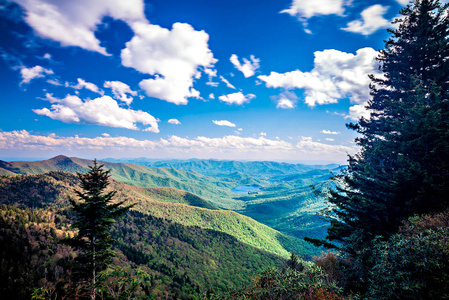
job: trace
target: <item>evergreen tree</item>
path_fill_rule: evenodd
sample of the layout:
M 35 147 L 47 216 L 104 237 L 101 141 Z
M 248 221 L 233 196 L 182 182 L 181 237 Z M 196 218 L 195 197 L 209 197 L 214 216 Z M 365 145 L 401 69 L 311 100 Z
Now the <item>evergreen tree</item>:
M 438 0 L 416 0 L 401 11 L 403 17 L 396 21 L 399 25 L 397 29 L 389 31 L 392 35 L 386 42 L 386 48 L 380 52 L 378 59 L 383 77 L 370 76 L 372 81 L 371 90 L 372 97 L 367 107 L 371 114 L 369 119 L 362 118 L 355 124 L 348 124 L 349 128 L 357 131 L 360 135 L 355 142 L 362 148 L 358 154 L 349 157 L 349 166 L 346 173 L 336 178 L 339 187 L 330 193 L 329 202 L 334 205 L 329 215 L 332 219 L 327 239 L 342 243 L 342 250 L 352 256 L 353 260 L 361 262 L 358 277 L 364 277 L 364 255 L 369 256 L 369 244 L 377 235 L 386 238 L 396 233 L 402 221 L 413 215 L 439 211 L 449 206 L 449 118 L 448 86 L 449 82 L 448 5 L 441 5 Z
M 76 215 L 76 220 L 72 225 L 73 228 L 78 229 L 78 234 L 71 240 L 71 244 L 80 249 L 81 253 L 77 260 L 82 268 L 80 274 L 82 278 L 91 282 L 93 287 L 95 284 L 96 275 L 107 267 L 113 254 L 111 248 L 113 241 L 108 230 L 113 223 L 127 212 L 132 205 L 122 206 L 125 201 L 115 202 L 112 200 L 117 191 L 105 191 L 109 184 L 109 176 L 110 170 L 103 170 L 103 165 L 98 165 L 96 160 L 94 160 L 94 165 L 89 167 L 91 170 L 84 174 L 77 173 L 81 183 L 82 191 L 74 191 L 79 198 L 79 202 L 72 199 L 69 200 Z M 95 293 L 92 287 L 90 293 L 91 298 L 95 299 Z

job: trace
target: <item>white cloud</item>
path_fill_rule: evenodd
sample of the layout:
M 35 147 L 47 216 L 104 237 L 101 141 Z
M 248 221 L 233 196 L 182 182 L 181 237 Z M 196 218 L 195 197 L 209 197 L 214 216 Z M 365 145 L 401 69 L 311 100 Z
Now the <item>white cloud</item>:
M 67 87 L 71 87 L 75 89 L 79 90 L 84 88 L 96 93 L 101 94 L 103 95 L 103 91 L 102 91 L 94 84 L 86 81 L 78 77 L 77 82 L 79 82 L 75 85 L 69 85 L 71 84 L 67 83 L 66 84 Z
M 170 119 L 169 118 L 168 123 L 178 125 L 182 124 L 181 123 L 179 120 L 175 119 Z
M 411 1 L 409 0 L 396 0 L 398 3 L 405 6 L 406 5 Z
M 343 30 L 356 33 L 359 33 L 363 35 L 369 35 L 380 29 L 385 28 L 392 27 L 391 22 L 383 17 L 383 16 L 389 8 L 378 4 L 371 6 L 362 11 L 361 15 L 362 19 L 360 20 L 355 20 L 348 23 L 346 28 L 342 28 Z
M 209 99 L 215 99 L 215 95 L 212 93 L 209 94 Z
M 336 141 L 332 138 L 325 138 L 326 141 Z
M 108 55 L 105 48 L 100 45 L 100 41 L 96 38 L 94 33 L 99 25 L 101 24 L 104 17 L 109 16 L 115 19 L 124 21 L 129 24 L 138 21 L 146 21 L 144 14 L 144 2 L 141 0 L 129 0 L 125 1 L 117 0 L 88 0 L 66 1 L 42 0 L 13 0 L 24 8 L 25 12 L 25 20 L 34 30 L 39 36 L 59 42 L 63 46 L 77 46 L 90 51 L 98 52 L 104 55 Z
M 20 71 L 22 79 L 21 84 L 25 83 L 26 84 L 30 82 L 32 80 L 36 78 L 42 78 L 48 75 L 54 74 L 53 70 L 43 68 L 42 66 L 37 65 L 31 68 L 22 67 Z
M 295 104 L 290 100 L 286 98 L 283 98 L 279 99 L 276 106 L 277 108 L 288 109 L 293 109 L 295 106 Z
M 292 109 L 296 107 L 296 104 L 298 100 L 298 98 L 295 93 L 290 92 L 286 91 L 277 96 L 273 97 L 276 102 L 276 106 L 277 108 L 286 109 Z
M 229 94 L 227 95 L 223 95 L 219 97 L 219 100 L 225 102 L 229 104 L 232 104 L 241 105 L 247 102 L 248 102 L 252 101 L 250 100 L 256 97 L 254 94 L 250 94 L 244 95 L 244 94 L 240 92 L 236 92 L 236 93 Z
M 367 102 L 360 104 L 351 106 L 349 109 L 349 114 L 346 118 L 352 119 L 353 120 L 357 120 L 363 117 L 367 119 L 369 119 L 370 115 L 370 113 L 365 107 L 367 106 Z
M 28 152 L 48 157 L 49 153 L 83 156 L 92 156 L 94 152 L 99 155 L 104 155 L 105 151 L 112 156 L 121 157 L 125 154 L 133 153 L 136 157 L 144 154 L 156 157 L 171 157 L 175 156 L 189 158 L 193 157 L 208 158 L 265 160 L 270 159 L 323 160 L 346 161 L 348 153 L 354 154 L 358 150 L 356 146 L 330 145 L 314 141 L 310 138 L 302 138 L 296 145 L 282 140 L 272 140 L 261 136 L 257 138 L 243 137 L 235 135 L 213 138 L 199 136 L 191 139 L 171 135 L 168 139 L 148 140 L 138 140 L 133 138 L 120 136 L 113 137 L 105 135 L 92 138 L 74 136 L 64 137 L 53 134 L 45 135 L 33 134 L 25 130 L 8 132 L 0 131 L 0 154 L 5 156 L 18 155 Z
M 257 77 L 265 82 L 267 87 L 282 88 L 289 90 L 294 89 L 305 89 L 305 101 L 310 107 L 319 104 L 337 103 L 339 99 L 348 98 L 354 103 L 358 104 L 366 102 L 369 98 L 369 86 L 370 80 L 367 74 L 378 74 L 376 59 L 377 53 L 373 48 L 363 48 L 356 51 L 356 55 L 339 51 L 334 49 L 315 52 L 314 69 L 310 72 L 304 72 L 297 70 L 285 73 L 271 72 L 269 76 L 263 75 Z
M 240 71 L 242 72 L 245 78 L 246 78 L 250 77 L 254 75 L 256 70 L 260 68 L 259 64 L 260 60 L 256 58 L 252 55 L 250 56 L 250 60 L 243 58 L 243 66 L 240 62 L 237 55 L 233 54 L 230 58 L 231 63 Z
M 268 135 L 264 132 L 261 132 L 260 134 L 261 136 L 265 136 Z
M 49 79 L 48 78 L 47 83 L 57 86 L 64 86 L 63 82 L 62 84 L 58 79 Z
M 34 109 L 33 111 L 38 114 L 47 116 L 53 119 L 68 123 L 79 123 L 92 124 L 113 127 L 125 128 L 135 130 L 139 130 L 137 123 L 151 126 L 144 129 L 144 131 L 159 132 L 157 121 L 154 117 L 147 113 L 139 110 L 138 111 L 120 108 L 117 102 L 109 96 L 104 96 L 91 100 L 82 101 L 78 96 L 67 95 L 64 99 L 58 99 L 47 93 L 47 100 L 52 104 L 50 108 Z
M 233 123 L 229 121 L 225 120 L 213 120 L 212 122 L 217 125 L 220 126 L 235 127 L 237 126 Z
M 51 54 L 47 53 L 45 53 L 43 57 L 45 59 L 51 60 L 52 57 Z
M 351 1 L 345 0 L 293 0 L 293 1 L 289 9 L 286 9 L 280 12 L 283 13 L 287 13 L 298 18 L 298 19 L 303 20 L 308 19 L 314 16 L 325 15 L 333 15 L 331 14 L 339 15 L 343 15 L 344 11 L 344 6 Z
M 133 99 L 132 97 L 128 97 L 127 94 L 129 94 L 132 96 L 137 96 L 137 92 L 132 90 L 131 89 L 128 85 L 122 82 L 118 81 L 107 81 L 103 84 L 105 88 L 111 88 L 115 99 L 122 101 L 129 105 L 132 103 Z
M 193 80 L 201 76 L 200 69 L 206 70 L 212 67 L 216 60 L 208 47 L 208 34 L 203 31 L 195 31 L 189 24 L 181 23 L 174 23 L 171 30 L 163 28 L 159 26 L 145 23 L 134 23 L 132 26 L 135 35 L 130 41 L 126 43 L 126 48 L 122 50 L 121 57 L 123 66 L 131 67 L 143 73 L 153 75 L 154 78 L 147 79 L 140 82 L 139 86 L 145 91 L 148 96 L 153 97 L 173 103 L 178 104 L 188 104 L 187 98 L 191 97 L 200 98 L 199 92 L 193 88 Z M 208 70 L 206 73 L 211 74 Z
M 123 65 L 154 76 L 154 78 L 144 80 L 138 85 L 145 91 L 147 95 L 178 104 L 186 104 L 189 97 L 200 98 L 199 92 L 193 88 L 193 80 L 200 77 L 200 68 L 211 77 L 216 76 L 215 71 L 211 69 L 216 61 L 207 44 L 209 36 L 203 31 L 196 31 L 188 24 L 175 23 L 170 31 L 157 25 L 149 24 L 144 15 L 144 1 L 140 0 L 88 0 L 66 1 L 42 0 L 14 0 L 25 8 L 25 20 L 41 37 L 54 40 L 65 46 L 77 46 L 87 50 L 95 51 L 108 56 L 106 49 L 100 45 L 100 41 L 96 38 L 94 34 L 104 17 L 108 16 L 126 22 L 134 32 L 134 36 L 127 44 L 121 55 Z
M 296 145 L 298 152 L 303 153 L 319 153 L 324 156 L 334 153 L 333 154 L 340 157 L 346 156 L 349 152 L 349 154 L 355 154 L 359 149 L 355 146 L 335 145 L 331 145 L 319 142 L 315 142 L 311 137 L 302 137 L 300 141 Z
M 341 133 L 339 132 L 327 130 L 322 130 L 321 133 L 326 134 L 333 135 L 337 135 Z
M 222 82 L 224 82 L 227 86 L 227 87 L 232 89 L 236 89 L 236 87 L 230 83 L 227 79 L 222 76 L 218 77 L 220 78 Z

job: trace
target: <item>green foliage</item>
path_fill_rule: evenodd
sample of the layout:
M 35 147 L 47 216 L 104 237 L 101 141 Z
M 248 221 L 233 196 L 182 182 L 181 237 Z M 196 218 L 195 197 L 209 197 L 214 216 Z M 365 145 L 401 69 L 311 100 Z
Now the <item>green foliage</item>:
M 35 287 L 45 283 L 52 286 L 53 293 L 61 293 L 64 288 L 60 283 L 67 275 L 71 267 L 75 253 L 65 246 L 60 244 L 61 239 L 64 238 L 64 228 L 61 223 L 55 224 L 55 220 L 60 220 L 64 219 L 53 211 L 23 209 L 2 205 L 0 209 L 0 287 L 1 297 L 5 299 L 29 299 Z
M 302 240 L 305 235 L 317 238 L 324 238 L 328 223 L 315 214 L 325 206 L 323 198 L 314 196 L 310 185 L 319 185 L 323 182 L 328 181 L 332 170 L 339 170 L 338 165 L 316 166 L 270 162 L 251 162 L 200 160 L 178 161 L 160 161 L 132 160 L 131 162 L 145 165 L 105 162 L 105 167 L 111 170 L 110 176 L 115 179 L 111 184 L 112 189 L 117 191 L 117 199 L 129 198 L 134 202 L 145 202 L 149 198 L 156 201 L 178 203 L 211 209 L 221 209 L 232 210 L 252 218 L 285 234 L 299 239 L 280 237 L 285 241 L 284 246 L 289 251 L 299 252 L 301 248 L 309 248 Z M 3 166 L 11 172 L 29 174 L 59 170 L 69 171 L 78 170 L 87 170 L 90 161 L 71 157 L 58 156 L 50 160 L 34 162 L 4 162 Z M 254 185 L 263 187 L 259 192 L 246 195 L 235 195 L 230 191 L 238 185 Z M 63 180 L 68 186 L 75 185 L 71 181 Z M 310 246 L 308 251 L 318 253 Z M 126 186 L 116 181 L 127 184 Z
M 77 235 L 73 238 L 69 240 L 70 244 L 81 250 L 80 255 L 76 258 L 77 262 L 78 272 L 82 279 L 88 280 L 95 284 L 95 280 L 97 272 L 104 270 L 108 265 L 113 254 L 110 249 L 113 241 L 109 232 L 109 227 L 127 212 L 132 205 L 122 207 L 125 201 L 113 203 L 113 198 L 116 192 L 114 191 L 104 192 L 109 184 L 109 171 L 103 171 L 103 165 L 98 165 L 95 159 L 94 165 L 90 167 L 90 171 L 84 174 L 77 173 L 81 183 L 82 191 L 76 190 L 75 193 L 81 200 L 77 201 L 70 199 L 72 209 L 75 213 L 76 218 L 71 228 L 79 229 Z M 93 296 L 95 299 L 95 294 L 92 289 Z
M 168 290 L 177 299 L 187 299 L 192 295 L 198 295 L 200 291 L 211 290 L 226 290 L 233 287 L 238 287 L 242 284 L 249 284 L 251 276 L 256 272 L 268 267 L 280 265 L 285 261 L 280 257 L 240 242 L 235 237 L 218 231 L 196 227 L 180 225 L 161 218 L 157 218 L 139 213 L 131 210 L 128 215 L 115 225 L 111 235 L 116 239 L 116 245 L 131 262 L 138 265 L 147 267 L 152 279 L 151 292 L 158 297 L 162 297 L 164 290 Z
M 412 220 L 401 232 L 392 236 L 385 241 L 379 239 L 373 240 L 372 262 L 373 266 L 369 272 L 368 281 L 369 286 L 366 295 L 366 299 L 449 299 L 449 265 L 449 223 L 443 227 L 433 226 L 427 229 L 419 229 L 421 223 L 430 217 L 429 216 Z M 429 219 L 438 220 L 442 215 L 446 220 L 446 224 L 449 219 L 449 212 Z
M 67 196 L 67 186 L 65 183 L 74 183 L 76 177 L 72 174 L 58 171 L 54 171 L 44 174 L 46 175 L 31 175 L 5 176 L 0 177 L 0 204 L 13 205 L 22 208 L 45 208 L 51 206 L 65 205 L 68 203 Z M 64 176 L 65 182 L 61 181 L 61 176 Z
M 386 43 L 386 47 L 378 57 L 384 77 L 378 78 L 372 77 L 372 98 L 368 106 L 372 116 L 368 119 L 362 118 L 356 123 L 348 126 L 360 134 L 356 141 L 362 152 L 350 157 L 347 173 L 335 178 L 339 186 L 336 191 L 330 191 L 331 195 L 328 201 L 334 206 L 330 216 L 334 219 L 328 233 L 328 239 L 343 242 L 343 250 L 354 255 L 369 244 L 371 240 L 380 235 L 386 238 L 396 233 L 402 221 L 413 215 L 438 211 L 448 206 L 449 174 L 449 103 L 446 97 L 449 74 L 448 61 L 442 58 L 449 56 L 447 36 L 449 30 L 448 7 L 434 0 L 417 1 L 400 12 L 403 16 L 398 29 L 391 31 L 392 36 Z
M 341 291 L 333 282 L 329 282 L 326 275 L 321 268 L 314 264 L 306 264 L 300 272 L 297 269 L 287 268 L 281 271 L 271 268 L 265 270 L 255 277 L 253 284 L 244 290 L 237 291 L 226 294 L 208 295 L 207 299 L 250 299 L 267 300 L 274 299 L 291 300 L 295 299 L 316 300 L 341 300 L 348 299 L 341 296 Z
M 142 288 L 147 286 L 151 279 L 147 272 L 140 269 L 137 269 L 134 274 L 120 266 L 113 266 L 100 272 L 97 276 L 94 288 L 96 291 L 98 297 L 103 300 L 120 300 L 142 298 L 146 295 L 142 290 Z

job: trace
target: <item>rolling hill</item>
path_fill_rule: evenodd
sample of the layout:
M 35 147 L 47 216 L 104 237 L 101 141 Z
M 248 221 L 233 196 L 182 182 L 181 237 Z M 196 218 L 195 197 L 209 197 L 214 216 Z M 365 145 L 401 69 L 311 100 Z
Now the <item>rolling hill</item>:
M 134 209 L 142 213 L 165 219 L 186 226 L 196 226 L 201 228 L 214 230 L 234 236 L 239 241 L 262 250 L 287 258 L 290 252 L 293 251 L 304 256 L 314 255 L 314 248 L 303 241 L 284 235 L 277 231 L 250 218 L 231 211 L 220 210 L 201 198 L 190 193 L 172 188 L 164 187 L 147 188 L 131 186 L 112 180 L 110 188 L 117 191 L 116 200 L 126 199 L 133 203 L 137 203 Z M 21 208 L 36 208 L 67 207 L 69 197 L 74 197 L 73 191 L 78 183 L 76 174 L 59 171 L 52 171 L 47 173 L 35 175 L 27 175 L 5 176 L 0 177 L 0 204 L 12 205 Z
M 132 161 L 146 164 L 138 165 L 127 162 L 115 162 L 101 161 L 111 172 L 111 176 L 117 181 L 128 185 L 126 195 L 139 198 L 145 195 L 167 203 L 174 201 L 174 195 L 166 196 L 173 188 L 187 192 L 180 204 L 192 205 L 193 201 L 199 201 L 194 206 L 212 209 L 222 209 L 231 210 L 251 218 L 284 234 L 301 239 L 294 243 L 303 246 L 302 239 L 306 236 L 320 238 L 324 237 L 328 224 L 316 214 L 326 206 L 323 199 L 315 197 L 311 186 L 325 183 L 333 173 L 340 171 L 341 167 L 337 165 L 313 166 L 272 162 L 248 162 L 205 160 L 178 160 L 158 161 L 141 159 Z M 58 156 L 48 160 L 33 162 L 0 162 L 0 173 L 9 174 L 38 174 L 49 171 L 60 170 L 71 172 L 85 172 L 93 161 L 71 157 Z M 199 218 L 197 211 L 193 212 L 186 208 L 193 217 L 185 219 L 183 213 L 174 214 L 169 218 L 179 218 L 178 222 L 195 225 L 200 224 L 205 228 L 210 228 L 207 222 L 192 221 Z M 246 195 L 235 195 L 231 189 L 241 185 L 255 185 L 261 187 L 259 191 Z M 171 207 L 162 209 L 168 214 L 171 209 L 180 212 L 184 209 Z M 150 211 L 152 207 L 147 205 L 146 211 Z M 151 213 L 158 214 L 157 209 Z M 129 185 L 135 186 L 130 190 Z M 116 184 L 117 189 L 122 188 Z
M 206 160 L 193 159 L 189 160 L 163 160 L 163 161 L 141 158 L 139 159 L 122 160 L 128 163 L 141 164 L 150 167 L 158 167 L 171 168 L 193 172 L 218 179 L 228 183 L 233 183 L 234 187 L 243 185 L 260 186 L 261 190 L 247 195 L 231 195 L 234 200 L 239 201 L 237 205 L 230 207 L 234 211 L 250 217 L 279 231 L 302 239 L 306 236 L 320 238 L 325 236 L 328 223 L 323 220 L 316 214 L 326 207 L 324 200 L 316 196 L 312 187 L 327 183 L 330 177 L 339 172 L 344 166 L 335 164 L 317 165 L 292 164 L 266 161 L 248 161 L 244 162 L 236 161 Z

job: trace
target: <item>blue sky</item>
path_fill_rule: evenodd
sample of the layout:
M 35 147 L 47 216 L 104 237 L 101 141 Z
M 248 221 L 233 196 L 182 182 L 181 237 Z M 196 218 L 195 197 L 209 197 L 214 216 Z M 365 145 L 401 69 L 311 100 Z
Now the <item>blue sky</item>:
M 244 160 L 323 161 L 344 162 L 348 153 L 355 153 L 357 149 L 353 141 L 356 135 L 344 126 L 364 114 L 364 104 L 369 99 L 368 74 L 377 73 L 376 52 L 383 48 L 391 20 L 395 18 L 406 0 L 373 1 L 339 0 L 240 0 L 217 1 L 197 0 L 83 0 L 73 1 L 51 0 L 0 1 L 0 105 L 0 158 L 47 158 L 60 154 L 90 158 L 120 157 L 237 159 Z

